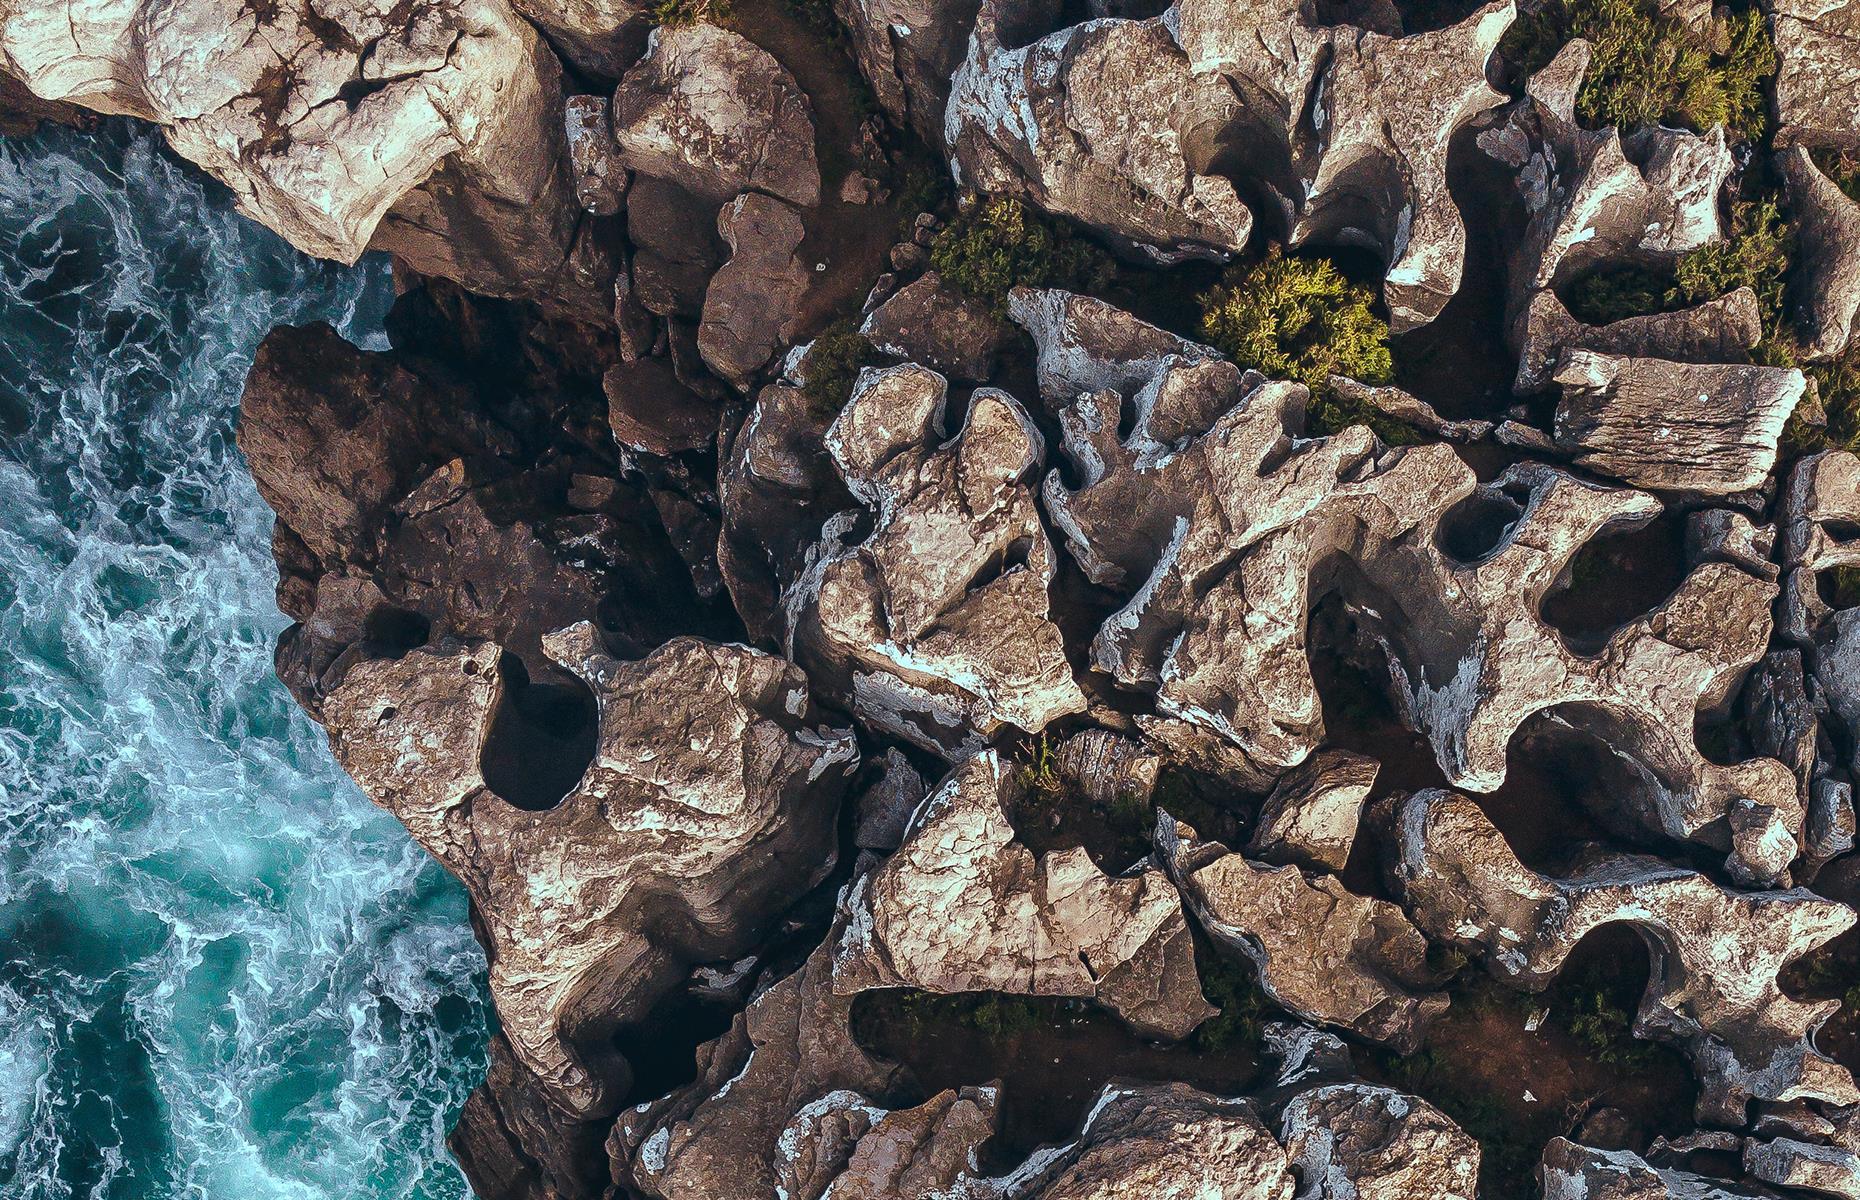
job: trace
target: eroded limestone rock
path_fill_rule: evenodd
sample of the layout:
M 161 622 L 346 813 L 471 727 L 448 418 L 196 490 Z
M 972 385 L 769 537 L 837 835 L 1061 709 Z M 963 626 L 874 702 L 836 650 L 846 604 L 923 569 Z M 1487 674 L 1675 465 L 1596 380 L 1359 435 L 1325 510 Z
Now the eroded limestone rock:
M 1775 466 L 1782 429 L 1804 393 L 1807 381 L 1800 370 L 1741 364 L 1695 364 L 1574 350 L 1563 353 L 1552 378 L 1563 390 L 1556 414 L 1555 435 L 1558 445 L 1572 452 L 1578 465 L 1641 487 L 1725 496 L 1759 486 Z
M 1860 116 L 1851 100 L 1860 86 L 1860 62 L 1851 49 L 1860 32 L 1860 4 L 1813 0 L 1776 0 L 1768 6 L 1771 32 L 1777 48 L 1779 68 L 1775 84 L 1775 108 L 1780 124 L 1777 137 L 1780 143 L 1795 141 L 1807 144 L 1852 143 L 1860 134 Z
M 731 256 L 708 281 L 697 345 L 707 367 L 718 376 L 742 389 L 795 334 L 801 301 L 813 275 L 796 255 L 806 231 L 799 213 L 790 205 L 758 192 L 747 192 L 722 207 L 718 217 L 718 234 L 731 250 Z
M 1427 941 L 1395 904 L 1350 893 L 1334 875 L 1305 876 L 1296 866 L 1271 867 L 1248 861 L 1219 843 L 1200 843 L 1192 830 L 1160 812 L 1155 836 L 1157 856 L 1180 888 L 1182 899 L 1216 943 L 1252 962 L 1264 989 L 1277 1003 L 1305 1019 L 1340 1028 L 1411 1054 L 1419 1048 L 1427 1023 L 1447 1008 L 1447 996 L 1436 989 L 1438 974 L 1426 963 Z
M 1598 326 L 1586 324 L 1574 317 L 1552 289 L 1536 292 L 1518 324 L 1519 370 L 1513 387 L 1520 392 L 1538 391 L 1550 385 L 1564 352 L 1579 349 L 1617 357 L 1660 359 L 1684 363 L 1737 363 L 1745 360 L 1762 335 L 1759 309 L 1754 292 L 1744 287 L 1712 301 L 1673 312 L 1630 317 Z
M 872 726 L 947 755 L 976 746 L 1006 724 L 1035 733 L 1056 717 L 1083 710 L 1086 703 L 1066 661 L 1058 630 L 1048 617 L 1048 592 L 1056 564 L 1026 479 L 1044 458 L 1044 443 L 1021 404 L 1003 392 L 986 388 L 973 394 L 962 430 L 947 443 L 938 444 L 947 391 L 943 377 L 921 366 L 863 371 L 850 400 L 827 433 L 827 448 L 850 493 L 872 511 L 870 532 L 856 544 L 846 540 L 861 514 L 847 512 L 830 519 L 812 563 L 786 596 L 789 643 L 817 682 L 850 699 L 854 713 Z
M 1543 1200 L 1759 1200 L 1763 1193 L 1690 1172 L 1652 1167 L 1646 1160 L 1629 1150 L 1599 1150 L 1558 1137 L 1547 1145 L 1539 1171 Z
M 855 882 L 848 902 L 852 913 L 835 953 L 835 988 L 842 996 L 882 987 L 907 987 L 940 994 L 983 992 L 1093 998 L 1145 1036 L 1179 1040 L 1215 1012 L 1200 995 L 1192 940 L 1173 884 L 1155 867 L 1119 879 L 1104 875 L 1081 847 L 1037 856 L 1018 841 L 1003 802 L 1020 785 L 1011 766 L 991 749 L 965 760 L 918 808 L 900 849 L 872 874 Z
M 1279 1136 L 1301 1184 L 1296 1200 L 1474 1200 L 1481 1154 L 1478 1144 L 1443 1113 L 1421 1099 L 1384 1087 L 1355 1082 L 1317 1086 L 1294 1097 L 1278 1116 Z
M 814 885 L 833 862 L 833 817 L 857 755 L 851 733 L 814 719 L 805 679 L 793 665 L 746 648 L 678 638 L 637 663 L 608 658 L 591 626 L 582 624 L 544 639 L 549 656 L 593 691 L 598 706 L 592 763 L 558 804 L 528 812 L 490 790 L 485 755 L 507 691 L 497 645 L 445 646 L 351 664 L 323 711 L 339 761 L 373 799 L 401 819 L 416 839 L 467 886 L 487 939 L 493 997 L 516 1056 L 569 1112 L 598 1113 L 626 1086 L 626 1070 L 607 1041 L 614 1029 L 639 1019 L 694 963 L 731 959 L 749 947 L 786 904 Z
M 1415 922 L 1431 935 L 1481 957 L 1493 976 L 1531 992 L 1549 986 L 1580 939 L 1601 925 L 1623 921 L 1643 936 L 1651 962 L 1649 982 L 1635 1019 L 1636 1034 L 1677 1045 L 1688 1054 L 1700 1084 L 1697 1109 L 1700 1121 L 1741 1125 L 1748 1101 L 1812 1099 L 1839 1106 L 1860 1102 L 1860 1093 L 1848 1071 L 1814 1048 L 1813 1034 L 1838 1005 L 1795 1001 L 1782 991 L 1776 978 L 1786 964 L 1829 941 L 1855 923 L 1853 910 L 1805 891 L 1731 892 L 1702 874 L 1643 855 L 1591 849 L 1565 878 L 1547 877 L 1524 866 L 1475 803 L 1449 792 L 1431 789 L 1400 799 L 1391 815 L 1398 854 L 1389 872 Z
M 1380 766 L 1375 760 L 1343 750 L 1323 750 L 1281 778 L 1264 802 L 1247 851 L 1252 857 L 1278 865 L 1301 865 L 1321 870 L 1342 871 L 1353 848 L 1363 805 L 1373 786 Z
M 0 65 L 42 97 L 156 122 L 178 152 L 230 188 L 240 209 L 309 254 L 353 263 L 370 246 L 402 255 L 422 274 L 443 275 L 485 294 L 535 296 L 572 310 L 599 313 L 611 269 L 585 241 L 567 166 L 559 63 L 537 32 L 500 0 L 424 0 L 408 8 L 384 2 L 316 8 L 306 2 L 255 6 L 197 0 L 157 5 L 128 0 L 99 4 L 16 0 L 0 8 Z
M 1781 154 L 1780 166 L 1787 185 L 1799 247 L 1797 292 L 1804 349 L 1809 358 L 1832 358 L 1843 352 L 1851 338 L 1856 312 L 1860 310 L 1860 204 L 1851 199 L 1816 166 L 1806 148 L 1799 145 Z

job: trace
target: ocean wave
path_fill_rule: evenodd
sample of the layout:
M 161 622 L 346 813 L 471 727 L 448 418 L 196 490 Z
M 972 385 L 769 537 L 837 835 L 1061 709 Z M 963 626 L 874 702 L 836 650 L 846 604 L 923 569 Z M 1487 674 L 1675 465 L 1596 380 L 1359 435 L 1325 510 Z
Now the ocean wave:
M 359 344 L 376 345 L 391 290 L 383 263 L 351 269 L 310 261 L 232 211 L 228 197 L 182 168 L 151 134 L 114 122 L 95 135 L 55 131 L 0 144 L 0 226 L 16 234 L 0 251 L 0 1110 L 0 1194 L 12 1199 L 182 1196 L 232 1200 L 465 1196 L 465 1184 L 443 1149 L 443 1134 L 483 1070 L 489 1011 L 461 890 L 353 787 L 271 672 L 270 646 L 279 628 L 267 513 L 232 442 L 239 388 L 258 341 L 274 324 L 326 319 Z

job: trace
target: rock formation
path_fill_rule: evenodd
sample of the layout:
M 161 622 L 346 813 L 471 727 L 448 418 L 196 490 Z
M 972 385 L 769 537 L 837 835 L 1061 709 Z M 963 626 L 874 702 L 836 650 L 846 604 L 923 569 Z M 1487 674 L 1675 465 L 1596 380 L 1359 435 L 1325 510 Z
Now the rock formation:
M 1180 1039 L 1213 1012 L 1199 994 L 1193 947 L 1175 888 L 1158 868 L 1118 880 L 1103 875 L 1081 847 L 1036 856 L 1016 840 L 1001 798 L 1017 784 L 998 753 L 987 751 L 969 758 L 919 806 L 896 854 L 853 886 L 847 930 L 835 950 L 835 989 L 846 995 L 882 987 L 907 987 L 934 993 L 988 992 L 1092 998 L 1148 1037 Z
M 1464 797 L 1433 789 L 1402 798 L 1391 816 L 1399 850 L 1390 872 L 1416 922 L 1430 934 L 1478 955 L 1494 975 L 1520 988 L 1537 991 L 1550 983 L 1580 939 L 1603 924 L 1624 921 L 1642 934 L 1652 962 L 1651 975 L 1635 1024 L 1645 1035 L 1678 1044 L 1689 1054 L 1700 1083 L 1698 1113 L 1701 1120 L 1737 1125 L 1750 1100 L 1813 1099 L 1842 1107 L 1860 1102 L 1851 1074 L 1815 1048 L 1813 1035 L 1837 1005 L 1800 1003 L 1783 994 L 1776 977 L 1790 961 L 1826 943 L 1855 923 L 1852 910 L 1806 891 L 1738 892 L 1650 856 L 1596 850 L 1565 877 L 1552 878 L 1526 868 L 1476 806 Z

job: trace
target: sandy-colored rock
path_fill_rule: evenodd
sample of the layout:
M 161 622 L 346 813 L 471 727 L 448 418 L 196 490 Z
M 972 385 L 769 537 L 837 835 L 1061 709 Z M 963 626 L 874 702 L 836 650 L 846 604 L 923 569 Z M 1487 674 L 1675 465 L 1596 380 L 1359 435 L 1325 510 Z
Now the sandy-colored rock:
M 791 75 L 774 57 L 737 33 L 702 22 L 653 30 L 645 56 L 626 72 L 612 99 L 612 125 L 627 168 L 670 182 L 710 205 L 720 205 L 745 191 L 761 191 L 805 209 L 819 203 L 820 175 L 815 155 L 811 105 Z
M 1860 33 L 1860 3 L 1831 0 L 1776 0 L 1766 7 L 1780 65 L 1775 84 L 1775 110 L 1779 120 L 1778 141 L 1784 143 L 1797 141 L 1808 144 L 1853 143 L 1860 135 L 1860 112 L 1852 102 L 1860 83 L 1860 62 L 1852 48 Z
M 1278 1117 L 1279 1135 L 1301 1184 L 1296 1200 L 1474 1200 L 1481 1155 L 1479 1145 L 1444 1114 L 1421 1099 L 1384 1087 L 1355 1082 L 1317 1086 L 1291 1099 Z
M 1057 565 L 1026 480 L 1044 458 L 1044 442 L 1021 404 L 1000 390 L 982 389 L 971 398 L 963 429 L 947 443 L 939 440 L 947 389 L 943 377 L 918 365 L 862 371 L 851 398 L 826 435 L 827 448 L 850 493 L 873 513 L 870 532 L 856 544 L 845 540 L 860 516 L 852 511 L 831 518 L 810 566 L 787 592 L 788 642 L 815 682 L 850 700 L 854 715 L 874 727 L 951 757 L 978 746 L 1006 724 L 1035 733 L 1053 719 L 1086 707 L 1049 614 L 1048 588 Z
M 987 382 L 1007 333 L 1003 321 L 983 304 L 944 284 L 939 275 L 932 270 L 898 291 L 867 315 L 860 332 L 880 352 L 920 364 L 954 379 L 974 383 Z
M 718 235 L 731 248 L 730 258 L 713 274 L 706 289 L 697 345 L 707 367 L 719 377 L 742 389 L 796 333 L 801 302 L 813 275 L 796 254 L 806 232 L 800 214 L 788 204 L 760 192 L 747 192 L 723 206 L 718 216 Z
M 580 238 L 580 218 L 568 172 L 559 63 L 541 36 L 500 0 L 424 0 L 407 10 L 384 2 L 316 9 L 305 3 L 248 7 L 208 0 L 159 5 L 123 0 L 99 4 L 14 0 L 0 9 L 0 65 L 42 97 L 158 123 L 177 152 L 229 186 L 240 209 L 309 254 L 353 263 L 370 246 L 399 254 L 422 274 L 447 276 L 485 294 L 534 296 L 575 311 L 600 312 L 611 271 Z
M 855 882 L 848 903 L 852 913 L 834 955 L 835 990 L 844 996 L 883 987 L 907 987 L 939 994 L 986 992 L 1095 999 L 1146 1037 L 1180 1039 L 1215 1012 L 1200 994 L 1192 940 L 1173 884 L 1155 866 L 1119 879 L 1104 875 L 1081 847 L 1037 856 L 1018 841 L 1003 803 L 1020 785 L 1013 766 L 992 749 L 967 759 L 920 804 L 900 849 L 872 874 Z
M 1646 488 L 1726 496 L 1759 486 L 1775 466 L 1783 428 L 1807 387 L 1800 369 L 1738 364 L 1695 364 L 1573 350 L 1563 353 L 1551 378 L 1562 389 L 1554 426 L 1557 444 L 1574 454 L 1577 465 Z
M 1554 291 L 1547 288 L 1535 293 L 1515 327 L 1519 346 L 1519 368 L 1513 388 L 1520 393 L 1540 391 L 1551 385 L 1557 366 L 1565 351 L 1582 350 L 1630 358 L 1641 357 L 1687 363 L 1735 363 L 1744 361 L 1763 336 L 1757 297 L 1749 288 L 1740 288 L 1724 296 L 1693 307 L 1672 312 L 1629 317 L 1599 326 L 1586 324 L 1572 315 Z
M 1848 1071 L 1815 1048 L 1814 1033 L 1838 1005 L 1794 1000 L 1782 991 L 1777 976 L 1787 964 L 1835 937 L 1855 923 L 1853 910 L 1805 891 L 1732 892 L 1702 874 L 1652 857 L 1591 848 L 1566 877 L 1549 877 L 1526 868 L 1474 802 L 1448 792 L 1429 789 L 1400 799 L 1391 814 L 1397 852 L 1388 870 L 1410 914 L 1427 933 L 1480 957 L 1494 977 L 1527 991 L 1541 991 L 1555 978 L 1580 939 L 1604 924 L 1624 922 L 1643 935 L 1651 961 L 1650 978 L 1635 1019 L 1635 1034 L 1676 1045 L 1690 1057 L 1700 1087 L 1696 1110 L 1700 1121 L 1739 1125 L 1751 1100 L 1815 1099 L 1834 1106 L 1860 1103 L 1860 1092 Z
M 1296 866 L 1273 867 L 1245 860 L 1219 843 L 1200 843 L 1191 830 L 1164 812 L 1158 815 L 1155 852 L 1181 890 L 1182 900 L 1216 944 L 1252 963 L 1263 988 L 1279 1005 L 1307 1020 L 1340 1028 L 1411 1054 L 1419 1049 L 1427 1024 L 1447 1008 L 1447 996 L 1435 988 L 1439 977 L 1426 961 L 1427 941 L 1394 903 L 1351 894 L 1334 875 L 1305 876 Z
M 832 862 L 833 817 L 857 754 L 850 731 L 833 729 L 812 718 L 805 680 L 794 666 L 743 647 L 676 639 L 641 662 L 623 663 L 606 656 L 592 627 L 582 624 L 545 639 L 549 655 L 593 691 L 598 710 L 587 771 L 553 807 L 521 809 L 491 790 L 485 778 L 507 688 L 496 644 L 416 650 L 396 659 L 369 659 L 353 663 L 323 707 L 333 746 L 346 771 L 467 886 L 487 940 L 493 998 L 516 1057 L 570 1113 L 591 1114 L 607 1109 L 626 1086 L 627 1070 L 609 1042 L 613 1030 L 637 1019 L 695 963 L 731 959 L 750 946 L 785 905 L 814 885 Z
M 1362 808 L 1380 768 L 1376 761 L 1345 750 L 1322 750 L 1280 779 L 1264 803 L 1246 852 L 1252 857 L 1276 865 L 1301 865 L 1320 870 L 1343 871 L 1354 844 Z

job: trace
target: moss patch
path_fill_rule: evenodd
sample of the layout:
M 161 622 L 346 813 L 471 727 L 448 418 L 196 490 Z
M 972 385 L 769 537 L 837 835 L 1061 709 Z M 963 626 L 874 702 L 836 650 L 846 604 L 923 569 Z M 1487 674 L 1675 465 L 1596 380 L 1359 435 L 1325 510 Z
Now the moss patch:
M 1116 270 L 1108 254 L 1088 241 L 1009 197 L 990 197 L 950 222 L 935 238 L 930 251 L 931 264 L 946 283 L 983 302 L 997 313 L 1005 313 L 1007 295 L 1014 286 L 1051 287 L 1080 292 L 1103 291 Z
M 859 331 L 857 323 L 849 318 L 843 318 L 831 324 L 815 338 L 805 360 L 806 381 L 801 388 L 811 410 L 822 415 L 837 414 L 845 405 L 861 368 L 878 364 L 883 359 Z
M 1526 76 L 1546 66 L 1567 41 L 1580 37 L 1591 43 L 1591 61 L 1576 103 L 1578 118 L 1591 127 L 1616 126 L 1626 131 L 1657 123 L 1679 123 L 1701 132 L 1721 123 L 1743 138 L 1762 138 L 1768 118 L 1763 83 L 1776 73 L 1778 55 L 1758 9 L 1715 17 L 1709 30 L 1701 35 L 1639 0 L 1562 0 L 1522 18 L 1509 29 L 1500 50 Z
M 731 0 L 657 0 L 652 9 L 653 22 L 659 26 L 676 28 L 700 23 L 727 26 L 735 14 Z

